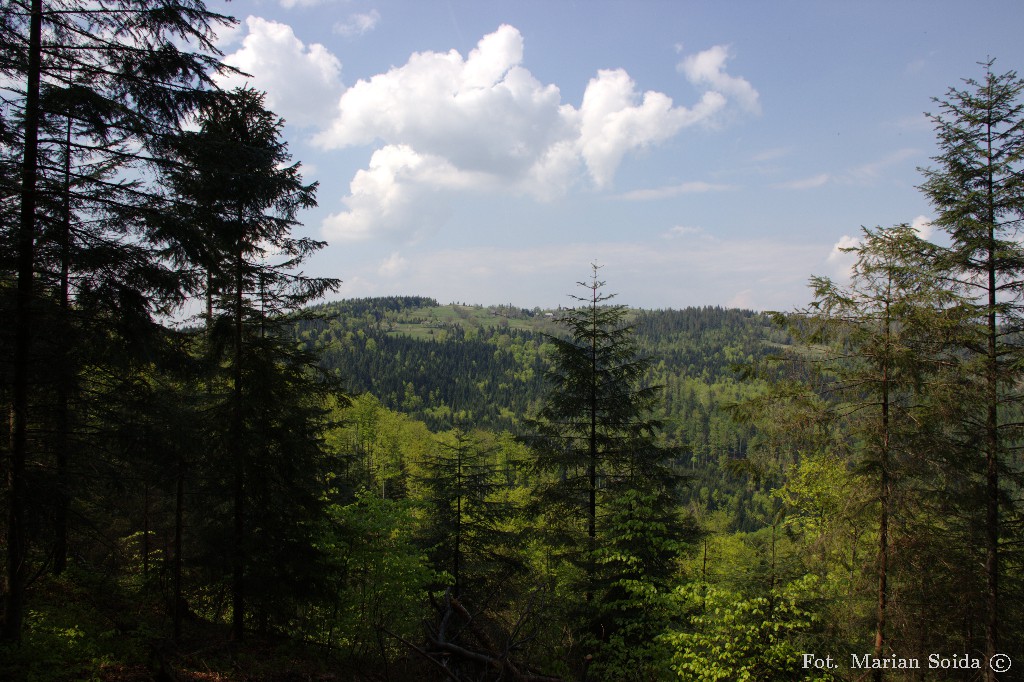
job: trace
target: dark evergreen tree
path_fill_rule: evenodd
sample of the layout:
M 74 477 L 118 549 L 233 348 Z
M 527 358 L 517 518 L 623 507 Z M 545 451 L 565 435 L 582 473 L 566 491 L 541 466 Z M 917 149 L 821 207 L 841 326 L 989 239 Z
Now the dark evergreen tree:
M 1020 424 L 1008 417 L 1020 405 L 1022 370 L 1020 343 L 1024 255 L 1018 236 L 1024 217 L 1024 83 L 1015 72 L 993 73 L 994 59 L 982 64 L 986 74 L 982 80 L 967 79 L 964 89 L 951 88 L 943 99 L 936 99 L 940 112 L 932 116 L 940 153 L 932 159 L 936 165 L 922 170 L 925 180 L 921 189 L 938 212 L 933 224 L 947 233 L 951 243 L 937 261 L 960 291 L 974 304 L 973 324 L 963 330 L 964 367 L 977 389 L 979 413 L 960 423 L 964 453 L 979 452 L 984 459 L 984 562 L 986 579 L 985 618 L 985 650 L 987 659 L 1000 652 L 1000 613 L 1006 605 L 1001 598 L 1000 581 L 1006 574 L 1001 565 L 1001 533 L 1008 510 L 1003 508 L 1004 477 L 1010 454 L 1020 445 Z M 995 680 L 995 673 L 989 669 L 986 680 Z
M 72 405 L 76 361 L 62 354 L 52 373 L 43 374 L 47 348 L 39 342 L 69 327 L 73 306 L 85 301 L 82 291 L 89 290 L 91 303 L 103 304 L 100 319 L 116 319 L 124 333 L 145 322 L 168 299 L 149 295 L 179 288 L 146 247 L 150 235 L 138 231 L 138 180 L 144 173 L 145 152 L 153 138 L 174 129 L 194 105 L 218 64 L 211 28 L 225 19 L 207 11 L 201 1 L 165 2 L 157 12 L 146 2 L 105 1 L 85 3 L 11 0 L 0 5 L 0 70 L 5 80 L 5 119 L 18 121 L 18 221 L 4 224 L 4 241 L 12 246 L 14 259 L 5 260 L 5 275 L 14 285 L 10 404 L 12 429 L 8 473 L 8 528 L 4 639 L 20 638 L 27 576 L 34 570 L 26 527 L 40 499 L 28 500 L 26 463 L 30 451 L 44 460 L 52 455 L 56 472 L 53 556 L 59 571 L 67 556 L 67 520 L 71 494 L 68 480 Z M 83 258 L 75 236 L 86 238 L 91 258 Z M 33 395 L 34 386 L 49 384 L 53 395 Z M 41 424 L 57 435 L 45 443 Z M 108 274 L 97 287 L 91 279 L 98 273 Z M 76 273 L 86 273 L 86 286 L 76 280 Z M 180 50 L 182 43 L 190 43 L 196 51 Z
M 497 496 L 502 487 L 498 478 L 492 452 L 488 451 L 474 435 L 457 428 L 438 437 L 434 451 L 422 464 L 423 474 L 419 481 L 424 491 L 424 503 L 428 514 L 426 528 L 422 541 L 430 553 L 435 570 L 449 573 L 454 595 L 463 599 L 467 594 L 483 602 L 515 565 L 515 540 L 504 525 L 511 516 L 510 504 Z
M 203 108 L 198 131 L 183 133 L 171 145 L 176 162 L 169 174 L 181 218 L 192 224 L 192 257 L 207 273 L 209 354 L 221 376 L 211 379 L 222 400 L 215 409 L 211 442 L 228 469 L 221 471 L 230 505 L 230 532 L 215 523 L 210 530 L 229 546 L 233 637 L 240 640 L 245 633 L 247 603 L 256 603 L 263 626 L 286 610 L 290 591 L 310 586 L 310 573 L 317 565 L 311 537 L 322 506 L 318 488 L 323 462 L 321 445 L 323 388 L 311 375 L 315 357 L 296 349 L 286 331 L 293 322 L 286 316 L 338 286 L 338 280 L 307 277 L 296 269 L 306 258 L 324 243 L 291 235 L 298 210 L 315 205 L 315 184 L 305 184 L 280 135 L 283 121 L 263 107 L 263 94 L 242 88 L 214 98 Z
M 687 537 L 677 516 L 676 479 L 671 462 L 673 453 L 658 444 L 659 422 L 650 416 L 661 389 L 640 384 L 652 361 L 638 356 L 634 334 L 625 306 L 606 303 L 614 296 L 605 293 L 595 264 L 591 281 L 579 283 L 587 295 L 572 297 L 581 305 L 565 310 L 559 321 L 567 328 L 568 338 L 552 337 L 552 367 L 547 376 L 550 387 L 535 424 L 537 468 L 546 475 L 538 496 L 550 524 L 563 534 L 557 541 L 567 552 L 566 557 L 582 571 L 583 618 L 598 647 L 618 638 L 621 652 L 633 651 L 632 644 L 648 641 L 657 627 L 631 628 L 640 613 L 631 610 L 636 601 L 623 594 L 628 583 L 642 579 L 653 590 L 664 587 L 680 547 L 673 541 Z

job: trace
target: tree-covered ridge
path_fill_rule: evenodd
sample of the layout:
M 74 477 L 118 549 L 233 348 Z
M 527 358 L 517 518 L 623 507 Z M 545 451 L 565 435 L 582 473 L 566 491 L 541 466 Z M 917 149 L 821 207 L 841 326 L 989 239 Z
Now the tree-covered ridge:
M 416 297 L 391 297 L 340 301 L 311 308 L 323 319 L 297 322 L 296 335 L 303 347 L 319 353 L 322 368 L 337 376 L 349 393 L 372 392 L 389 408 L 400 409 L 434 427 L 450 428 L 454 418 L 491 428 L 512 429 L 536 411 L 550 351 L 545 335 L 557 332 L 556 310 L 524 309 L 502 306 L 438 305 L 435 300 Z M 655 359 L 644 379 L 647 383 L 666 387 L 660 415 L 670 421 L 673 434 L 682 431 L 680 419 L 738 399 L 736 365 L 765 357 L 790 338 L 763 314 L 713 307 L 674 310 L 629 310 L 640 353 Z
M 416 297 L 341 300 L 312 308 L 324 318 L 296 323 L 298 342 L 319 355 L 323 369 L 336 376 L 350 394 L 371 393 L 386 407 L 424 422 L 431 430 L 446 430 L 457 423 L 522 434 L 524 421 L 536 415 L 546 386 L 543 375 L 550 364 L 550 346 L 545 335 L 559 332 L 555 318 L 561 311 L 493 306 L 438 305 L 435 300 Z M 764 382 L 741 378 L 740 366 L 765 360 L 793 341 L 788 331 L 762 313 L 709 306 L 676 310 L 627 310 L 640 355 L 653 358 L 642 383 L 661 388 L 654 413 L 663 423 L 660 439 L 675 450 L 676 463 L 691 479 L 691 484 L 679 490 L 682 504 L 700 504 L 710 512 L 728 513 L 731 528 L 750 531 L 761 528 L 771 514 L 768 491 L 780 481 L 770 477 L 756 478 L 735 464 L 747 458 L 749 444 L 758 442 L 757 429 L 732 418 L 733 407 L 764 390 Z
M 415 297 L 345 300 L 314 307 L 323 319 L 298 322 L 296 331 L 299 342 L 320 355 L 322 367 L 336 376 L 349 393 L 372 393 L 388 408 L 403 412 L 437 430 L 451 428 L 455 421 L 521 433 L 523 421 L 536 415 L 545 386 L 543 377 L 551 357 L 545 334 L 557 333 L 556 310 L 521 309 L 504 306 L 439 306 L 434 300 Z M 733 406 L 763 390 L 763 384 L 741 379 L 738 367 L 766 359 L 791 342 L 789 333 L 761 313 L 716 307 L 703 307 L 678 310 L 628 310 L 627 317 L 633 326 L 639 354 L 653 358 L 642 382 L 661 388 L 655 413 L 664 423 L 660 437 L 677 451 L 678 462 L 695 481 L 682 491 L 683 500 L 698 499 L 711 510 L 729 509 L 738 528 L 756 529 L 764 522 L 764 491 L 771 481 L 753 482 L 729 464 L 746 458 L 749 443 L 757 438 L 755 428 L 735 421 L 730 413 Z

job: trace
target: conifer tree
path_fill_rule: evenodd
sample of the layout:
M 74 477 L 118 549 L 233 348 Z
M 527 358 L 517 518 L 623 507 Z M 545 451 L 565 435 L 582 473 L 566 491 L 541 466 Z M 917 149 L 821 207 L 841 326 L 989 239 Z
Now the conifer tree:
M 1001 536 L 1006 510 L 1002 509 L 1003 485 L 1001 478 L 1007 464 L 1007 456 L 1020 445 L 1019 425 L 1007 417 L 1021 399 L 1022 359 L 1020 343 L 1024 264 L 1024 250 L 1017 238 L 1024 219 L 1024 82 L 1014 71 L 998 74 L 993 71 L 994 59 L 981 64 L 985 71 L 983 80 L 966 79 L 964 89 L 950 88 L 944 98 L 936 99 L 940 112 L 930 116 L 936 131 L 939 154 L 932 159 L 935 165 L 921 170 L 926 181 L 920 187 L 938 213 L 932 224 L 948 233 L 951 244 L 936 260 L 952 282 L 973 305 L 973 323 L 963 330 L 964 368 L 971 377 L 980 397 L 978 415 L 961 422 L 961 440 L 984 458 L 984 491 L 985 651 L 987 660 L 1000 651 L 1001 578 L 1005 575 L 1001 563 Z M 995 673 L 988 670 L 986 679 L 993 680 Z
M 207 272 L 209 353 L 220 376 L 213 380 L 222 397 L 212 427 L 212 440 L 229 469 L 222 474 L 229 487 L 231 530 L 221 537 L 231 549 L 232 636 L 239 640 L 245 635 L 247 602 L 259 596 L 264 618 L 282 606 L 289 588 L 300 589 L 317 562 L 310 535 L 321 505 L 316 484 L 322 463 L 323 385 L 312 380 L 313 355 L 296 350 L 289 331 L 299 308 L 339 286 L 336 279 L 306 277 L 296 268 L 324 243 L 292 236 L 298 210 L 315 206 L 315 184 L 303 184 L 298 163 L 291 163 L 286 143 L 280 139 L 283 121 L 263 106 L 263 95 L 251 89 L 240 89 L 213 97 L 201 112 L 199 131 L 182 133 L 171 145 L 171 156 L 177 160 L 168 173 L 177 204 L 178 218 L 191 226 L 191 258 Z M 286 568 L 291 580 L 272 580 L 271 575 Z M 212 532 L 226 529 L 214 524 Z
M 431 553 L 434 569 L 450 573 L 454 595 L 461 598 L 465 592 L 475 592 L 477 598 L 487 597 L 482 591 L 495 586 L 495 581 L 513 562 L 509 553 L 513 538 L 502 526 L 511 514 L 509 504 L 495 498 L 500 486 L 492 459 L 493 452 L 484 447 L 476 436 L 458 428 L 438 437 L 434 451 L 422 464 L 423 473 L 420 482 L 424 490 L 429 519 L 423 542 Z
M 624 579 L 641 577 L 656 589 L 671 573 L 671 557 L 678 553 L 679 545 L 654 538 L 686 538 L 676 513 L 675 483 L 670 450 L 660 446 L 656 437 L 661 424 L 650 415 L 661 389 L 642 384 L 652 361 L 639 356 L 627 307 L 607 303 L 614 296 L 603 292 L 604 282 L 598 279 L 598 266 L 594 264 L 591 280 L 578 283 L 586 295 L 573 297 L 580 305 L 565 311 L 559 319 L 569 336 L 548 338 L 554 349 L 547 378 L 550 387 L 535 423 L 537 468 L 546 475 L 538 497 L 553 524 L 561 526 L 562 536 L 558 541 L 567 551 L 567 558 L 583 572 L 584 619 L 597 646 L 629 631 L 629 601 L 621 592 Z M 629 525 L 639 519 L 645 525 L 641 532 Z
M 923 453 L 922 427 L 936 412 L 927 388 L 940 384 L 941 370 L 946 359 L 943 341 L 952 338 L 959 309 L 955 295 L 944 288 L 933 267 L 934 246 L 923 240 L 906 224 L 884 229 L 864 229 L 859 244 L 845 250 L 856 256 L 849 285 L 843 287 L 825 276 L 810 279 L 815 299 L 798 317 L 801 323 L 797 334 L 820 350 L 813 362 L 832 379 L 824 384 L 836 419 L 852 442 L 852 456 L 862 473 L 872 481 L 877 506 L 876 605 L 875 614 L 874 657 L 884 657 L 888 641 L 893 579 L 892 538 L 909 536 L 909 528 L 900 525 L 914 505 L 908 498 L 919 483 L 913 480 L 914 461 L 931 453 Z M 884 678 L 882 669 L 873 671 L 875 681 Z
M 5 119 L 19 121 L 17 221 L 3 224 L 5 242 L 13 247 L 3 275 L 14 284 L 10 409 L 12 430 L 8 469 L 8 532 L 3 639 L 16 640 L 20 637 L 27 579 L 32 569 L 26 528 L 36 500 L 29 501 L 26 483 L 28 454 L 55 449 L 57 477 L 55 552 L 58 569 L 66 557 L 66 522 L 69 497 L 67 467 L 70 398 L 73 391 L 74 362 L 59 362 L 53 413 L 58 438 L 48 446 L 33 435 L 43 416 L 32 391 L 47 349 L 39 344 L 50 317 L 67 323 L 72 295 L 78 305 L 80 289 L 90 288 L 91 300 L 128 330 L 146 322 L 166 300 L 159 297 L 178 286 L 148 250 L 150 235 L 139 231 L 138 201 L 144 194 L 135 182 L 145 174 L 146 152 L 152 139 L 173 130 L 194 105 L 219 66 L 211 29 L 227 19 L 206 10 L 201 0 L 177 0 L 162 4 L 157 12 L 148 2 L 115 0 L 84 3 L 73 0 L 7 0 L 0 5 L 0 73 L 3 77 Z M 101 286 L 73 287 L 74 271 L 109 274 Z M 93 246 L 92 259 L 76 258 L 75 230 Z M 59 291 L 57 308 L 45 308 L 55 288 Z M 100 214 L 88 214 L 102 203 Z

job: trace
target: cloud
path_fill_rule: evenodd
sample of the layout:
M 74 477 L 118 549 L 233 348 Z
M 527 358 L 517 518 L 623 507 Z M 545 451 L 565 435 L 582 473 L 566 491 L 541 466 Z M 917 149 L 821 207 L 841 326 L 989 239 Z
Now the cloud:
M 408 268 L 408 261 L 397 252 L 393 252 L 388 258 L 381 263 L 377 270 L 378 274 L 388 277 L 393 277 L 400 274 Z
M 564 129 L 558 88 L 552 85 L 543 86 L 521 67 L 523 44 L 517 29 L 503 25 L 498 31 L 484 37 L 465 60 L 457 51 L 414 53 L 405 65 L 356 83 L 341 98 L 336 118 L 316 139 L 317 144 L 329 149 L 376 143 L 408 145 L 420 153 L 444 156 L 458 167 L 509 177 L 521 177 L 549 148 L 569 131 Z
M 239 87 L 247 84 L 266 92 L 266 106 L 291 124 L 302 127 L 316 125 L 332 115 L 342 88 L 340 77 L 342 63 L 321 44 L 306 45 L 296 37 L 290 26 L 250 15 L 245 21 L 247 32 L 239 49 L 224 58 L 224 62 L 252 76 L 230 75 L 220 79 L 219 84 L 225 88 Z
M 682 128 L 709 119 L 726 105 L 726 98 L 720 93 L 708 90 L 694 108 L 674 107 L 672 99 L 660 92 L 649 91 L 640 96 L 633 81 L 623 69 L 598 71 L 598 76 L 588 83 L 579 112 L 579 148 L 590 174 L 597 186 L 604 187 L 609 185 L 619 164 L 627 152 L 647 147 L 672 137 Z
M 859 248 L 863 244 L 862 237 L 856 236 L 844 235 L 834 244 L 825 262 L 835 276 L 848 281 L 853 275 L 853 267 L 857 258 L 856 254 L 844 250 Z M 929 218 L 923 215 L 919 215 L 912 220 L 910 225 L 922 239 L 928 240 L 934 233 L 934 228 Z
M 934 233 L 935 229 L 929 218 L 923 215 L 918 215 L 911 223 L 911 227 L 917 232 L 919 237 L 926 240 L 930 239 Z
M 225 50 L 237 43 L 243 37 L 245 30 L 240 23 L 235 23 L 218 28 L 214 41 L 214 45 L 221 50 Z
M 436 230 L 448 216 L 449 209 L 432 189 L 455 188 L 460 184 L 459 171 L 441 157 L 420 154 L 407 145 L 388 145 L 374 152 L 368 168 L 357 172 L 350 184 L 350 193 L 343 200 L 349 210 L 328 216 L 322 224 L 326 237 L 352 241 L 365 239 L 372 235 L 399 236 L 415 241 Z
M 778 183 L 772 186 L 780 189 L 803 190 L 820 187 L 830 182 L 833 178 L 829 173 L 822 173 L 813 176 L 788 182 Z
M 343 201 L 348 210 L 329 217 L 324 226 L 326 235 L 368 238 L 378 234 L 423 236 L 423 218 L 412 206 L 422 200 L 439 210 L 437 191 L 507 192 L 545 200 L 557 198 L 581 182 L 602 190 L 610 186 L 625 156 L 663 142 L 687 127 L 714 120 L 735 100 L 748 111 L 757 94 L 744 79 L 729 76 L 724 70 L 724 56 L 700 60 L 692 74 L 704 92 L 691 107 L 676 105 L 668 95 L 654 91 L 642 92 L 623 69 L 601 70 L 588 82 L 579 107 L 563 102 L 557 85 L 540 83 L 524 66 L 524 39 L 516 27 L 504 25 L 481 39 L 465 58 L 458 51 L 413 53 L 405 63 L 368 79 L 361 79 L 341 95 L 333 120 L 313 138 L 324 150 L 376 145 L 369 168 L 357 172 Z M 692 183 L 654 192 L 710 191 L 712 186 Z M 405 158 L 401 165 L 385 159 Z
M 341 35 L 345 37 L 352 37 L 366 34 L 374 29 L 381 18 L 380 14 L 376 9 L 372 9 L 369 13 L 361 13 L 353 14 L 344 22 L 339 22 L 334 25 L 333 32 Z
M 699 234 L 703 232 L 703 228 L 698 227 L 678 225 L 671 228 L 662 235 L 665 239 L 672 239 L 686 235 Z
M 743 289 L 735 294 L 726 302 L 726 306 L 730 308 L 751 309 L 756 306 L 755 293 L 753 289 Z
M 748 113 L 759 114 L 761 110 L 758 93 L 746 79 L 729 75 L 725 71 L 726 63 L 731 56 L 729 46 L 719 45 L 685 58 L 677 65 L 677 69 L 686 76 L 691 83 L 704 86 L 711 92 L 719 93 L 735 101 Z
M 866 163 L 853 168 L 844 175 L 844 179 L 848 182 L 853 183 L 868 184 L 877 180 L 883 173 L 887 169 L 909 159 L 917 157 L 920 153 L 917 149 L 905 148 L 893 152 L 878 160 Z
M 313 7 L 331 2 L 334 0 L 280 0 L 280 6 L 285 9 L 292 9 L 296 7 L 306 8 Z
M 635 190 L 621 194 L 617 198 L 629 201 L 643 201 L 669 198 L 683 194 L 703 193 L 729 190 L 734 188 L 730 185 L 717 183 L 710 183 L 702 181 L 693 181 L 665 187 Z
M 879 159 L 856 166 L 839 173 L 822 173 L 805 178 L 774 184 L 773 187 L 779 189 L 802 190 L 817 188 L 830 183 L 838 183 L 848 185 L 870 185 L 877 182 L 882 178 L 887 170 L 919 155 L 920 151 L 910 148 L 905 148 L 894 151 Z
M 608 292 L 619 293 L 621 302 L 650 308 L 695 305 L 733 305 L 755 309 L 790 310 L 803 302 L 807 275 L 822 264 L 822 245 L 770 239 L 720 239 L 706 236 L 674 242 L 660 240 L 647 244 L 623 242 L 585 242 L 516 248 L 474 247 L 433 250 L 421 247 L 413 258 L 410 254 L 403 270 L 393 277 L 381 272 L 378 262 L 367 263 L 347 275 L 344 295 L 354 297 L 414 290 L 442 301 L 462 301 L 485 304 L 504 302 L 530 306 L 572 305 L 568 294 L 575 293 L 573 283 L 587 278 L 590 263 L 597 261 L 606 266 L 601 275 L 610 282 Z
M 856 256 L 844 250 L 859 247 L 862 243 L 860 238 L 847 235 L 843 235 L 833 246 L 831 251 L 827 259 L 828 264 L 836 275 L 848 280 L 852 276 L 853 266 L 856 260 Z

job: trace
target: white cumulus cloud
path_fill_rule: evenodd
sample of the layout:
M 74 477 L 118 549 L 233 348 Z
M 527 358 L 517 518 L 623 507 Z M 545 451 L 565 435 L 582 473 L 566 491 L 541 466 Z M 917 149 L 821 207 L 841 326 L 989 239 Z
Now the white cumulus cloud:
M 578 182 L 601 189 L 609 187 L 622 160 L 631 153 L 664 142 L 688 126 L 711 121 L 734 101 L 744 110 L 753 111 L 758 95 L 746 80 L 725 73 L 726 48 L 715 48 L 699 59 L 687 77 L 704 91 L 692 106 L 677 105 L 665 92 L 642 91 L 623 69 L 600 70 L 588 83 L 579 107 L 563 102 L 557 85 L 540 83 L 524 66 L 524 39 L 516 27 L 504 25 L 482 38 L 465 58 L 458 51 L 413 53 L 405 64 L 355 83 L 340 97 L 333 119 L 313 140 L 325 150 L 364 145 L 377 145 L 367 169 L 357 172 L 343 201 L 347 210 L 330 216 L 323 225 L 326 235 L 358 239 L 379 234 L 420 237 L 429 232 L 424 215 L 439 218 L 444 195 L 456 191 L 505 191 L 547 200 L 560 196 Z M 666 190 L 669 194 L 690 191 L 708 191 L 717 187 L 692 184 Z M 426 212 L 413 207 L 426 201 Z
M 929 240 L 934 233 L 935 229 L 929 218 L 923 215 L 919 215 L 911 221 L 911 226 L 918 234 L 921 239 Z
M 627 152 L 646 147 L 674 136 L 681 128 L 709 118 L 725 106 L 726 100 L 720 93 L 708 91 L 692 110 L 684 107 L 674 107 L 672 99 L 663 93 L 649 91 L 640 96 L 633 81 L 623 69 L 600 70 L 597 76 L 588 83 L 580 110 L 579 148 L 591 176 L 598 186 L 609 186 L 619 164 Z
M 345 22 L 340 22 L 334 25 L 333 30 L 334 32 L 346 37 L 352 37 L 366 34 L 374 29 L 380 21 L 381 15 L 375 8 L 367 13 L 359 13 L 351 15 Z
M 509 177 L 521 175 L 566 131 L 562 129 L 558 87 L 541 85 L 520 64 L 523 49 L 522 38 L 516 29 L 506 25 L 484 38 L 465 60 L 457 51 L 414 53 L 405 65 L 356 83 L 341 97 L 338 114 L 330 126 L 315 139 L 327 149 L 378 142 L 409 145 L 421 153 L 443 155 L 459 167 Z
M 348 210 L 328 216 L 324 221 L 323 230 L 328 237 L 346 240 L 359 240 L 378 235 L 417 240 L 433 232 L 441 226 L 450 213 L 445 193 L 479 184 L 473 174 L 461 171 L 441 156 L 421 154 L 406 145 L 387 145 L 373 153 L 368 168 L 358 171 L 350 184 L 350 192 L 343 200 Z
M 247 32 L 239 49 L 224 58 L 224 62 L 252 76 L 230 75 L 221 79 L 220 86 L 227 88 L 248 85 L 266 92 L 266 106 L 291 124 L 299 126 L 317 125 L 332 115 L 342 88 L 340 77 L 342 66 L 340 61 L 321 44 L 306 45 L 297 38 L 290 26 L 250 15 L 245 21 Z
M 729 47 L 719 45 L 685 58 L 677 66 L 678 70 L 684 74 L 691 83 L 708 88 L 710 92 L 719 93 L 737 102 L 742 108 L 751 113 L 760 113 L 759 93 L 745 78 L 728 75 L 725 70 L 726 63 L 731 56 Z
M 827 259 L 827 262 L 837 276 L 848 279 L 852 276 L 853 266 L 856 260 L 856 256 L 852 253 L 844 250 L 859 247 L 862 243 L 860 238 L 847 235 L 843 235 L 833 246 L 831 251 Z

